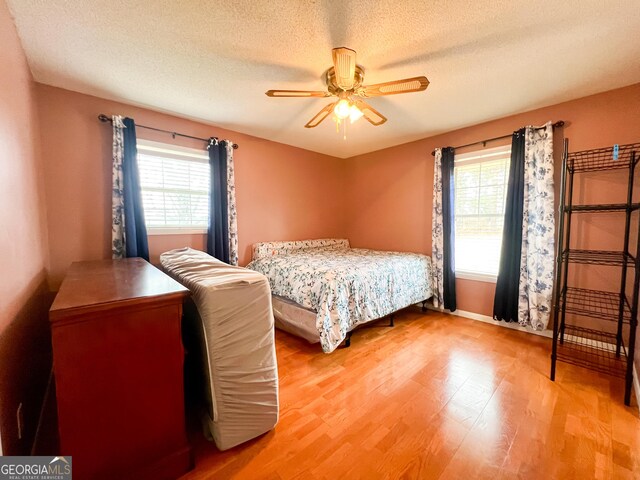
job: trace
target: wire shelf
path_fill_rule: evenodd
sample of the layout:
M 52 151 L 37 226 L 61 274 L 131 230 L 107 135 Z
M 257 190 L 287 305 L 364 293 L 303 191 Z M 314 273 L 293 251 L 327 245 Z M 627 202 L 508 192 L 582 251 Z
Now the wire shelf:
M 574 205 L 570 207 L 565 207 L 564 210 L 566 212 L 578 213 L 587 212 L 604 213 L 602 212 L 626 212 L 627 208 L 627 204 L 600 204 L 598 205 Z M 630 204 L 629 209 L 632 211 L 638 210 L 640 207 L 640 203 Z
M 619 321 L 619 311 L 621 295 L 619 292 L 613 292 L 567 287 L 566 292 L 566 312 L 615 322 Z M 630 306 L 625 294 L 622 299 L 623 301 L 623 322 L 628 323 L 631 316 Z M 562 295 L 560 297 L 560 306 L 564 304 L 564 299 Z
M 625 252 L 615 251 L 591 250 L 572 249 L 563 253 L 563 260 L 575 263 L 584 264 L 603 265 L 620 266 L 624 264 Z M 627 258 L 628 266 L 632 267 L 634 259 L 630 254 L 627 254 Z
M 625 168 L 629 168 L 632 160 L 632 152 L 640 152 L 640 143 L 631 144 L 619 145 L 618 157 L 617 161 L 613 159 L 613 147 L 602 148 L 569 153 L 567 160 L 567 168 L 573 172 L 585 172 L 601 170 L 609 170 Z M 636 153 L 635 164 L 638 160 L 638 156 Z
M 624 404 L 630 405 L 632 389 L 632 377 L 630 367 L 633 363 L 636 334 L 638 298 L 635 294 L 640 287 L 640 278 L 637 274 L 640 267 L 640 251 L 634 251 L 635 255 L 630 254 L 631 238 L 637 239 L 640 234 L 640 224 L 635 238 L 631 233 L 632 215 L 640 209 L 640 203 L 632 203 L 635 178 L 634 171 L 640 161 L 640 142 L 576 152 L 565 153 L 563 161 L 559 224 L 558 267 L 555 274 L 556 280 L 554 319 L 554 338 L 550 378 L 555 381 L 557 360 L 591 369 L 601 373 L 625 378 Z M 570 247 L 572 238 L 571 218 L 573 214 L 595 213 L 617 212 L 626 214 L 615 216 L 620 220 L 625 217 L 625 245 L 621 247 L 621 251 L 576 249 Z M 628 203 L 590 204 L 573 205 L 573 183 L 575 174 L 581 172 L 616 171 L 629 177 L 626 187 Z M 569 264 L 581 264 L 620 267 L 621 285 L 619 292 L 594 290 L 567 286 Z M 633 301 L 626 293 L 631 267 L 634 271 Z M 569 141 L 564 139 L 564 152 L 568 151 Z M 628 340 L 628 350 L 624 347 L 623 338 Z
M 616 357 L 616 334 L 566 324 L 563 343 L 558 342 L 557 349 L 557 359 L 567 363 L 575 365 L 606 374 L 624 378 L 626 374 L 626 350 L 623 343 L 620 349 L 620 355 Z

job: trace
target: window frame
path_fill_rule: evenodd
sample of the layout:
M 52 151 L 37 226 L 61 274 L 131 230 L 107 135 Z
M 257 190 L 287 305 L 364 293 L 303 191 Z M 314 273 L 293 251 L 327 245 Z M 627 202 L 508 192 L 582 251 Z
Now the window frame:
M 459 165 L 469 165 L 482 163 L 497 159 L 511 153 L 511 144 L 501 146 L 487 149 L 478 150 L 461 154 L 455 154 L 454 159 L 454 168 Z M 492 274 L 458 269 L 456 264 L 455 273 L 456 278 L 491 283 L 497 283 L 497 274 Z M 504 186 L 508 188 L 508 181 L 509 167 L 507 167 L 507 179 Z M 455 212 L 454 214 L 454 223 L 455 221 Z
M 188 147 L 142 139 L 137 139 L 136 143 L 138 152 L 148 156 L 152 156 L 172 159 L 184 161 L 191 161 L 201 163 L 208 163 L 209 159 L 207 151 Z M 206 235 L 208 232 L 208 227 L 196 227 L 183 226 L 171 227 L 167 226 L 155 227 L 146 225 L 148 236 L 163 235 Z

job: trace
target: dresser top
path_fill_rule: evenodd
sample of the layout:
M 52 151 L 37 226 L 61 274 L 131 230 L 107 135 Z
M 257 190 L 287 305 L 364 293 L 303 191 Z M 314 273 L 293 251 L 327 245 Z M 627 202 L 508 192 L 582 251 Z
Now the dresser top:
M 140 258 L 126 258 L 128 259 L 76 262 L 71 265 L 50 310 L 50 317 L 52 321 L 80 311 L 84 313 L 103 310 L 112 306 L 129 303 L 133 304 L 160 297 L 171 297 L 182 298 L 188 295 L 188 289 L 149 263 Z

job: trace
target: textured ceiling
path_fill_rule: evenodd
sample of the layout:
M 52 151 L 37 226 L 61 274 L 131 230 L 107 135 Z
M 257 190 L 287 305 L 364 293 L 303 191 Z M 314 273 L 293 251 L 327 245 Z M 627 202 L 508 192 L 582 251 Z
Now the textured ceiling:
M 519 112 L 635 83 L 640 81 L 640 6 L 637 0 L 525 0 L 343 0 L 228 0 L 224 1 L 168 0 L 8 0 L 36 81 L 97 96 L 143 106 L 335 156 L 348 157 Z M 365 84 L 426 74 L 431 83 L 426 92 L 370 99 L 371 105 L 389 118 L 388 123 L 375 128 L 362 119 L 349 128 L 346 142 L 329 119 L 313 130 L 302 126 L 331 99 L 268 98 L 263 93 L 269 89 L 324 89 L 322 74 L 331 64 L 331 47 L 346 46 L 358 51 L 358 63 L 365 68 Z

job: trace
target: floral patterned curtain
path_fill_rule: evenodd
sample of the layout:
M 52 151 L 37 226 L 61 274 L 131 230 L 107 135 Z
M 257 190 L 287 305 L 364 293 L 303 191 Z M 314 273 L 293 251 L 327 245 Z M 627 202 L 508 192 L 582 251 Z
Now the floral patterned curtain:
M 543 128 L 527 127 L 525 133 L 525 161 L 524 172 L 525 182 L 523 206 L 522 244 L 520 270 L 518 320 L 521 325 L 530 325 L 537 330 L 545 329 L 549 320 L 551 309 L 553 284 L 555 219 L 554 214 L 554 193 L 553 128 L 550 121 Z
M 148 261 L 149 257 L 147 233 L 140 190 L 140 183 L 137 162 L 137 146 L 135 128 L 135 121 L 115 114 L 112 118 L 113 133 L 112 186 L 112 258 L 117 259 L 128 257 L 141 257 Z
M 227 196 L 229 247 L 229 263 L 232 265 L 238 265 L 238 246 L 237 223 L 237 216 L 235 190 L 234 162 L 233 155 L 233 141 L 227 140 L 223 143 L 225 143 L 227 154 Z
M 444 277 L 443 233 L 442 196 L 442 151 L 439 147 L 435 149 L 434 172 L 433 206 L 432 215 L 432 276 L 433 303 L 434 307 L 439 308 L 444 305 Z
M 433 298 L 433 303 L 436 308 L 442 307 L 451 311 L 456 311 L 456 301 L 454 247 L 455 242 L 453 173 L 454 165 L 454 150 L 451 146 L 443 149 L 438 148 L 435 152 L 432 227 Z
M 112 258 L 117 259 L 126 258 L 125 241 L 124 191 L 123 180 L 123 160 L 124 156 L 123 139 L 123 131 L 125 127 L 123 123 L 123 117 L 115 114 L 112 118 L 113 137 L 112 150 L 113 157 L 112 168 Z

